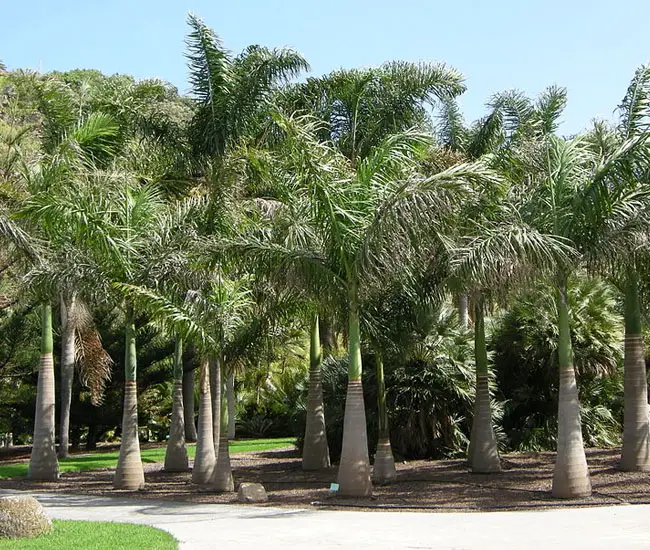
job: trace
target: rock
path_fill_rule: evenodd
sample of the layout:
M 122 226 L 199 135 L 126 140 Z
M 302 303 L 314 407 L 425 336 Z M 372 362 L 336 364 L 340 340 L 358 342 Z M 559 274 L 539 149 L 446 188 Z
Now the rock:
M 32 497 L 28 496 L 11 496 L 0 497 L 0 538 L 29 538 L 46 534 L 51 532 L 52 526 L 51 521 L 38 501 Z
M 268 498 L 264 486 L 258 483 L 241 483 L 238 490 L 238 501 L 244 503 L 256 503 L 267 502 Z

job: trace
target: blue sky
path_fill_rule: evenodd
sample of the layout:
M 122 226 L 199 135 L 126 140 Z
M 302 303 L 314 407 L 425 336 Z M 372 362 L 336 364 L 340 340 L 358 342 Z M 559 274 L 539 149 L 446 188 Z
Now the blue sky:
M 9 68 L 27 67 L 45 71 L 78 68 L 96 68 L 108 73 L 120 72 L 142 77 L 161 77 L 187 92 L 183 39 L 187 29 L 185 20 L 189 10 L 198 14 L 224 39 L 227 47 L 236 53 L 249 44 L 296 47 L 310 62 L 313 74 L 322 74 L 338 68 L 374 66 L 391 59 L 445 61 L 466 75 L 468 91 L 460 100 L 468 120 L 482 116 L 486 99 L 494 92 L 515 87 L 533 95 L 552 83 L 568 87 L 569 101 L 562 132 L 571 134 L 586 126 L 593 117 L 610 118 L 637 66 L 650 60 L 650 0 L 496 0 L 492 1 L 344 0 L 313 1 L 287 0 L 193 0 L 0 0 L 0 57 Z

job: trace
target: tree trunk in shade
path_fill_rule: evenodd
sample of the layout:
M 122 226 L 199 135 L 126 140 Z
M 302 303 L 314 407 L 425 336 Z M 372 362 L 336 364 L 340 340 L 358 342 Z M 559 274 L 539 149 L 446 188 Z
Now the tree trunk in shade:
M 67 302 L 62 296 L 61 301 L 61 370 L 60 378 L 61 382 L 60 397 L 61 395 L 59 442 L 59 447 L 58 454 L 59 458 L 67 458 L 69 447 L 70 415 L 72 396 L 72 390 L 75 362 L 75 329 L 71 319 L 75 305 L 75 300 L 74 296 Z
M 349 332 L 349 359 L 348 382 L 344 418 L 342 450 L 337 480 L 339 487 L 339 494 L 345 496 L 370 496 L 372 492 L 372 486 L 368 453 L 367 432 L 363 391 L 361 376 L 362 372 L 362 363 L 360 343 L 360 328 L 357 295 L 356 287 L 352 286 L 350 293 Z
M 210 485 L 213 490 L 217 492 L 230 492 L 234 491 L 234 482 L 229 451 L 228 432 L 228 408 L 227 399 L 222 399 L 226 392 L 225 386 L 223 380 L 228 378 L 228 374 L 224 372 L 219 372 L 222 383 L 221 390 L 219 394 L 220 399 L 217 405 L 221 408 L 219 439 L 217 454 L 216 463 Z M 220 371 L 223 369 L 223 361 L 217 363 Z
M 459 317 L 460 323 L 463 328 L 469 328 L 469 302 L 467 294 L 461 294 L 458 296 L 459 312 Z
M 624 424 L 622 450 L 620 468 L 626 471 L 650 471 L 650 433 L 646 370 L 643 338 L 641 322 L 641 310 L 638 287 L 638 274 L 634 268 L 629 268 L 627 276 L 627 285 L 625 297 L 625 341 L 624 364 Z
M 182 358 L 183 340 L 179 335 L 176 339 L 175 348 L 173 372 L 172 411 L 170 427 L 170 434 L 167 444 L 164 465 L 165 471 L 172 472 L 182 472 L 189 470 L 187 450 L 185 444 L 185 435 L 184 418 L 183 397 L 182 393 L 183 387 L 183 365 Z
M 212 476 L 215 464 L 215 450 L 213 438 L 213 420 L 211 391 L 210 393 L 209 359 L 201 358 L 200 379 L 199 424 L 198 429 L 194 463 L 192 473 L 192 482 L 200 485 L 204 485 L 209 483 Z
M 227 435 L 229 440 L 234 440 L 236 433 L 236 407 L 235 384 L 235 375 L 233 371 L 226 379 L 226 392 L 228 411 L 228 431 Z
M 475 473 L 492 473 L 502 471 L 492 422 L 491 403 L 488 380 L 488 360 L 485 335 L 484 306 L 484 300 L 482 296 L 477 296 L 474 306 L 475 315 L 474 320 L 475 344 L 476 383 L 476 390 L 473 420 L 470 439 L 469 456 L 469 467 Z
M 379 424 L 377 450 L 375 455 L 373 469 L 373 482 L 380 484 L 389 484 L 396 476 L 396 469 L 390 441 L 390 432 L 386 396 L 383 361 L 381 355 L 377 354 L 376 358 L 378 417 Z
M 119 489 L 135 490 L 142 489 L 145 483 L 144 474 L 140 451 L 138 428 L 137 368 L 136 351 L 136 336 L 133 307 L 129 304 L 126 309 L 125 354 L 125 385 L 121 440 L 119 457 L 113 483 L 114 488 Z
M 185 438 L 187 442 L 196 442 L 197 438 L 197 431 L 195 421 L 195 399 L 194 376 L 194 370 L 187 371 L 184 371 L 182 381 L 183 401 L 185 432 Z
M 304 470 L 318 470 L 330 467 L 330 461 L 325 422 L 322 381 L 322 357 L 319 332 L 319 320 L 317 314 L 312 317 L 310 332 L 310 360 L 309 383 L 306 416 L 306 422 L 302 460 L 302 466 Z
M 210 361 L 210 383 L 212 398 L 213 428 L 213 443 L 215 447 L 215 458 L 218 449 L 221 426 L 221 411 L 222 389 L 222 370 L 219 358 L 213 357 Z
M 566 280 L 563 276 L 558 285 L 557 294 L 558 326 L 559 332 L 558 348 L 559 370 L 558 438 L 556 461 L 554 471 L 552 489 L 553 496 L 557 498 L 577 498 L 591 495 L 591 485 L 582 436 L 579 397 L 574 367 L 569 322 L 567 298 Z
M 59 476 L 59 466 L 56 453 L 55 442 L 55 381 L 53 361 L 52 324 L 52 310 L 50 302 L 41 305 L 41 352 L 37 388 L 35 419 L 33 442 L 28 471 L 28 479 L 42 481 L 56 481 Z

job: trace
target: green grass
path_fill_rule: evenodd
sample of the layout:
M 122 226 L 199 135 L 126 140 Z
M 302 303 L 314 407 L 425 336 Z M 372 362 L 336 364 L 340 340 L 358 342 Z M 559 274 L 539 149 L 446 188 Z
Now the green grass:
M 177 541 L 169 534 L 153 527 L 129 524 L 104 522 L 68 521 L 55 521 L 53 523 L 53 530 L 51 534 L 31 539 L 22 539 L 14 540 L 0 539 L 0 549 L 43 550 L 63 549 L 73 550 L 174 550 L 178 548 Z
M 60 472 L 73 472 L 116 467 L 119 452 L 98 452 L 79 455 L 73 455 L 68 458 L 59 461 Z M 243 452 L 271 450 L 289 446 L 295 444 L 295 438 L 278 438 L 270 439 L 238 440 L 230 443 L 230 452 L 234 454 Z M 6 464 L 0 464 L 0 478 L 6 478 L 27 476 L 28 462 L 15 462 Z M 164 462 L 165 446 L 142 450 L 142 461 L 148 463 Z M 188 454 L 193 458 L 195 451 L 195 445 L 188 445 Z

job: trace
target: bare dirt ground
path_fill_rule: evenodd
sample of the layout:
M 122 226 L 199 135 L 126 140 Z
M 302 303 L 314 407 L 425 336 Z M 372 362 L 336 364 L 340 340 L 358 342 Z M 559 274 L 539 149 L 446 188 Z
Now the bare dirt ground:
M 565 501 L 553 500 L 550 493 L 555 453 L 504 454 L 502 473 L 485 475 L 469 473 L 464 460 L 414 461 L 397 464 L 397 480 L 389 486 L 376 486 L 372 498 L 354 499 L 337 497 L 328 488 L 336 478 L 336 468 L 316 473 L 302 472 L 300 458 L 292 448 L 272 451 L 242 453 L 231 456 L 235 482 L 261 482 L 269 494 L 268 506 L 347 508 L 410 510 L 478 511 L 644 503 L 650 503 L 650 473 L 617 471 L 619 451 L 612 449 L 588 449 L 587 456 L 592 478 L 593 496 L 584 499 Z M 203 503 L 235 503 L 237 494 L 213 494 L 192 484 L 189 473 L 169 473 L 162 471 L 162 464 L 145 464 L 146 488 L 141 491 L 119 491 L 112 488 L 113 469 L 62 474 L 59 483 L 32 482 L 24 478 L 0 480 L 0 489 L 58 492 L 102 496 L 116 496 Z

